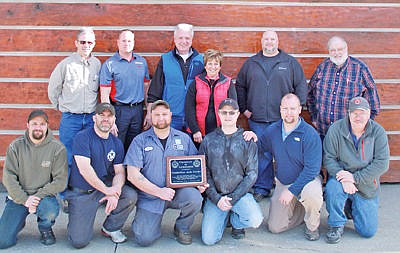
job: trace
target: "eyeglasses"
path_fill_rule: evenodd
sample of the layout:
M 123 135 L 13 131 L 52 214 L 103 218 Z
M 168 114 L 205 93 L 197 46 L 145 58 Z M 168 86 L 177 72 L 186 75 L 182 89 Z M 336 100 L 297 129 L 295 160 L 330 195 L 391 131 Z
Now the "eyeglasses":
M 87 45 L 91 45 L 95 42 L 89 41 L 80 41 L 78 42 L 82 45 L 89 44 Z
M 231 115 L 229 116 L 233 116 L 238 112 L 236 111 L 221 111 L 220 109 L 219 113 L 224 116 Z

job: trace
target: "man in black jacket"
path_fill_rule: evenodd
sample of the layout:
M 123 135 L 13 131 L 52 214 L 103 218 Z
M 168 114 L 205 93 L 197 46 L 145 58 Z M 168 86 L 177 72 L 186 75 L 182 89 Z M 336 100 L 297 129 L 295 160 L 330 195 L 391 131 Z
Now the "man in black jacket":
M 262 213 L 260 207 L 249 192 L 257 177 L 257 169 L 258 165 L 257 152 L 257 145 L 252 141 L 245 141 L 242 128 L 238 128 L 236 124 L 239 114 L 239 108 L 237 102 L 229 98 L 221 102 L 218 109 L 218 113 L 221 120 L 221 126 L 206 136 L 201 144 L 199 153 L 206 155 L 207 171 L 207 181 L 210 187 L 206 190 L 207 198 L 203 209 L 202 232 L 202 240 L 207 245 L 212 245 L 220 241 L 229 218 L 232 225 L 232 237 L 236 239 L 243 239 L 245 234 L 244 228 L 251 227 L 257 228 L 262 223 L 263 219 Z

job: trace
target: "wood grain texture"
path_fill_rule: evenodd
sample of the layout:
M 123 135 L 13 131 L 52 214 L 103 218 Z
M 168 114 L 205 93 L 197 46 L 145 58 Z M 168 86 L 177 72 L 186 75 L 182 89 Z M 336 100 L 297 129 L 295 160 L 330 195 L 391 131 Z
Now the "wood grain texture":
M 42 3 L 5 3 L 0 6 L 0 13 L 3 25 L 28 25 L 51 26 L 80 26 L 89 24 L 93 26 L 127 26 L 150 26 L 161 25 L 172 26 L 182 22 L 189 22 L 197 26 L 204 26 L 269 27 L 293 27 L 293 23 L 298 27 L 355 27 L 384 28 L 397 27 L 400 22 L 400 15 L 398 15 L 398 8 L 388 7 L 375 7 L 371 6 L 359 7 L 342 6 L 338 7 L 332 6 L 315 6 L 311 8 L 307 6 L 254 6 L 232 5 L 191 5 L 169 4 L 138 5 L 118 4 L 64 4 Z M 194 9 L 196 14 L 186 18 L 188 11 L 192 12 Z M 127 17 L 132 17 L 128 24 Z
M 0 82 L 0 100 L 2 103 L 17 104 L 50 104 L 47 93 L 48 82 Z M 400 97 L 397 93 L 400 88 L 400 83 L 377 83 L 378 91 L 382 105 L 396 105 L 400 104 Z M 148 87 L 145 87 L 146 91 Z
M 0 56 L 0 77 L 19 78 L 48 78 L 55 67 L 65 57 L 61 56 Z M 370 69 L 374 78 L 377 79 L 395 79 L 399 78 L 398 69 L 400 69 L 400 58 L 390 58 L 386 59 L 378 58 L 361 58 L 367 65 Z M 235 77 L 239 71 L 247 57 L 224 57 L 221 71 L 230 76 Z M 309 79 L 317 67 L 325 58 L 315 58 L 299 57 L 297 59 L 302 66 L 306 76 Z M 149 74 L 153 74 L 160 58 L 159 56 L 145 56 L 149 66 Z M 98 58 L 103 62 L 109 57 L 106 56 L 102 56 Z
M 289 53 L 296 54 L 327 54 L 326 44 L 330 37 L 336 35 L 341 36 L 347 40 L 350 54 L 400 54 L 400 33 L 358 32 L 315 32 L 284 31 L 278 32 L 280 48 Z M 78 31 L 68 30 L 20 30 L 4 29 L 0 31 L 0 52 L 16 51 L 39 52 L 67 52 L 76 50 L 74 43 Z M 210 48 L 218 49 L 225 53 L 256 52 L 261 49 L 261 44 L 260 40 L 263 32 L 249 31 L 196 31 L 194 36 L 193 45 L 198 51 L 203 52 Z M 135 50 L 138 52 L 154 52 L 163 53 L 173 48 L 173 31 L 153 31 L 135 31 Z M 117 49 L 116 41 L 119 34 L 119 30 L 95 30 L 96 40 L 95 52 L 115 52 Z M 364 43 L 368 40 L 368 44 Z

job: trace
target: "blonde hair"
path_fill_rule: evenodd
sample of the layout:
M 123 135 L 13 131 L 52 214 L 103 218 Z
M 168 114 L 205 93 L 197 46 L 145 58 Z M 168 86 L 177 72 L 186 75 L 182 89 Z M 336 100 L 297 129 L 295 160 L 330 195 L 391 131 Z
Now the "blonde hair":
M 208 64 L 206 63 L 208 62 L 215 59 L 216 61 L 220 63 L 220 67 L 222 64 L 223 55 L 221 51 L 213 49 L 207 49 L 204 53 L 203 60 L 204 58 L 204 65 Z

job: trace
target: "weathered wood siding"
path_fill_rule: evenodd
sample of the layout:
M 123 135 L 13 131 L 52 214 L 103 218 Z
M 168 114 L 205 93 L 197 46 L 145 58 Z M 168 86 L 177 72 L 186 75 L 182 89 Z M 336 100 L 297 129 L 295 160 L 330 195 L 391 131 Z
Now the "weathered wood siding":
M 348 42 L 350 54 L 366 62 L 376 80 L 382 105 L 382 111 L 376 119 L 387 130 L 391 151 L 390 170 L 382 177 L 385 182 L 400 182 L 400 10 L 400 4 L 389 0 L 379 1 L 318 1 L 223 1 L 100 1 L 81 1 L 20 1 L 8 2 L 0 1 L 0 96 L 0 168 L 2 168 L 7 145 L 16 137 L 24 133 L 26 117 L 33 108 L 41 108 L 48 112 L 51 120 L 50 127 L 58 131 L 60 113 L 52 109 L 47 96 L 47 83 L 50 73 L 58 62 L 75 50 L 73 42 L 80 26 L 91 26 L 95 28 L 97 42 L 94 52 L 103 61 L 116 51 L 116 39 L 120 30 L 126 28 L 135 30 L 135 50 L 148 60 L 151 75 L 154 71 L 161 54 L 171 49 L 173 45 L 173 27 L 178 23 L 192 23 L 195 27 L 194 47 L 202 52 L 209 48 L 219 49 L 225 53 L 222 71 L 235 78 L 244 60 L 261 49 L 260 38 L 264 30 L 272 28 L 278 32 L 282 49 L 298 58 L 304 69 L 308 80 L 318 64 L 327 56 L 326 43 L 331 36 L 336 35 L 344 37 Z M 241 124 L 246 125 L 245 119 L 241 118 Z M 307 119 L 308 112 L 302 112 Z

